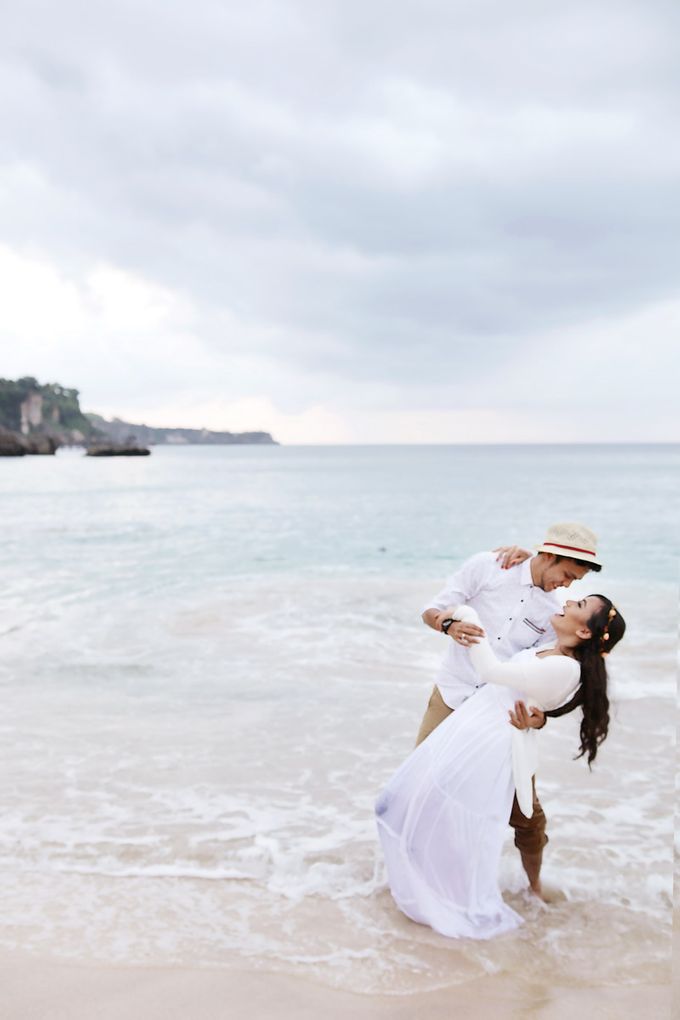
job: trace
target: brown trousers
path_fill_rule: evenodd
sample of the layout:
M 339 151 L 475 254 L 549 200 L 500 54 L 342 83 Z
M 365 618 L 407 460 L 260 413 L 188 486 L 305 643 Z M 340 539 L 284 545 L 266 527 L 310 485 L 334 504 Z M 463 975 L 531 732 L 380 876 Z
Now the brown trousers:
M 515 795 L 509 822 L 515 832 L 515 844 L 522 856 L 534 856 L 542 853 L 543 848 L 549 840 L 545 832 L 546 824 L 545 815 L 536 794 L 535 785 L 535 776 L 532 780 L 533 792 L 533 815 L 529 819 L 522 813 Z M 431 696 L 417 736 L 416 746 L 422 742 L 453 710 L 446 705 L 437 686 L 435 686 Z

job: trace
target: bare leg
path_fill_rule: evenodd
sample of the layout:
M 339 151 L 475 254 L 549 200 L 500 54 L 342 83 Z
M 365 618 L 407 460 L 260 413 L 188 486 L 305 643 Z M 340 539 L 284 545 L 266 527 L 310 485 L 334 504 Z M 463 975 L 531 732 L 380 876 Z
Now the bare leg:
M 542 850 L 535 854 L 522 853 L 521 856 L 523 866 L 528 878 L 531 891 L 540 898 L 543 899 L 542 888 L 540 878 L 543 852 Z

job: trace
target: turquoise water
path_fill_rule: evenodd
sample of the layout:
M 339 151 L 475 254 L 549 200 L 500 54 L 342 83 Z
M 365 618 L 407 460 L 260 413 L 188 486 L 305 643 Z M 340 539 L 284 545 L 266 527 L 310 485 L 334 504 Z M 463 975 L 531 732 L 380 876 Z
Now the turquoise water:
M 50 597 L 103 597 L 214 585 L 221 589 L 230 578 L 294 571 L 438 577 L 455 561 L 500 542 L 536 543 L 552 520 L 583 520 L 599 534 L 608 576 L 676 582 L 680 547 L 676 515 L 680 490 L 680 446 L 435 447 L 326 448 L 236 447 L 156 448 L 148 460 L 91 460 L 73 452 L 0 463 L 4 558 L 11 597 L 19 596 L 28 583 Z

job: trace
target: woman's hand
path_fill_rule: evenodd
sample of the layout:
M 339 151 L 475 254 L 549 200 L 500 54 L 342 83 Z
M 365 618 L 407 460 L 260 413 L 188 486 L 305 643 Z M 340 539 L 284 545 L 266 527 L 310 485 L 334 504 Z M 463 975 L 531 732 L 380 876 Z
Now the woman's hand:
M 454 621 L 448 631 L 448 636 L 465 648 L 477 643 L 484 637 L 485 633 L 483 629 L 475 624 L 462 621 Z
M 494 549 L 493 552 L 497 553 L 497 561 L 501 566 L 502 569 L 509 569 L 514 566 L 520 564 L 533 556 L 532 552 L 516 545 L 511 546 L 504 546 Z
M 455 617 L 461 613 L 461 607 L 449 607 L 448 609 L 439 612 L 435 619 L 436 629 L 441 630 L 442 623 L 447 619 L 454 618 L 454 622 L 449 627 L 447 633 L 453 640 L 464 647 L 468 647 L 472 644 L 478 643 L 479 639 L 485 636 L 484 630 L 479 626 L 471 622 L 455 619 Z
M 545 724 L 546 718 L 544 714 L 541 710 L 534 706 L 527 708 L 522 700 L 515 702 L 514 710 L 509 710 L 509 716 L 511 724 L 519 730 L 534 729 L 542 728 Z

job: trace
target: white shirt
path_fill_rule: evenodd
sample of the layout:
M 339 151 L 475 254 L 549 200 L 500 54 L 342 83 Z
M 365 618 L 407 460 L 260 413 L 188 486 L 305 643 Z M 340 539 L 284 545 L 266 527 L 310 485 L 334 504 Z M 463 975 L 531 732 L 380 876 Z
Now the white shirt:
M 494 654 L 500 661 L 505 661 L 521 650 L 541 646 L 556 639 L 550 620 L 551 616 L 562 610 L 562 602 L 557 592 L 547 592 L 532 583 L 530 559 L 508 570 L 501 569 L 494 552 L 482 552 L 470 558 L 447 580 L 445 588 L 422 609 L 443 610 L 464 603 L 477 611 Z M 472 665 L 467 650 L 448 637 L 446 650 L 434 680 L 449 708 L 456 709 L 482 684 Z

